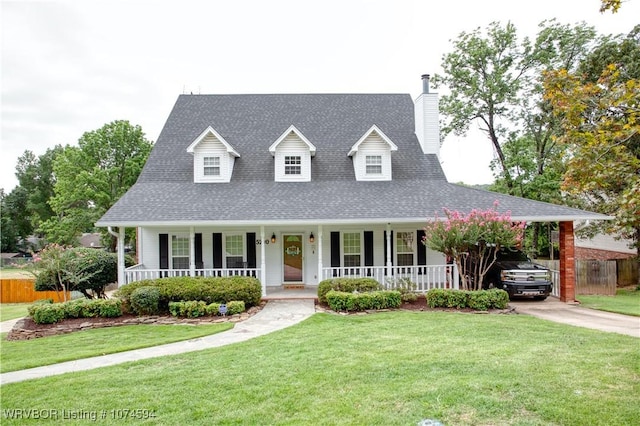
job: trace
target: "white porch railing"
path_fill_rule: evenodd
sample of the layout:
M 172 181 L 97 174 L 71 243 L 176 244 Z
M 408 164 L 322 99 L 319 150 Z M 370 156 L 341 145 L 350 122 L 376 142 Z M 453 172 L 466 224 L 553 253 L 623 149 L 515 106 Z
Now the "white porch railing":
M 441 289 L 449 288 L 454 289 L 459 289 L 459 279 L 457 271 L 457 267 L 453 264 L 446 265 L 412 266 L 399 266 L 389 267 L 377 266 L 355 267 L 341 267 L 323 268 L 322 274 L 323 280 L 340 277 L 359 278 L 372 278 L 381 283 L 385 288 L 392 289 L 396 286 L 396 280 L 400 278 L 409 278 L 416 286 L 415 291 L 423 293 L 429 290 L 438 288 Z
M 125 278 L 127 283 L 149 279 L 156 279 L 166 277 L 190 276 L 190 269 L 146 269 L 142 263 L 125 269 Z M 196 269 L 194 276 L 214 277 L 245 276 L 260 277 L 260 268 L 221 268 L 219 269 Z

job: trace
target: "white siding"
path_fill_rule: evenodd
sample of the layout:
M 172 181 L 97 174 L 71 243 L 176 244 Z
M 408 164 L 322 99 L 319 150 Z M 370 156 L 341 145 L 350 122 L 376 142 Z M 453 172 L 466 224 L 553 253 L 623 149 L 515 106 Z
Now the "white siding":
M 208 134 L 194 149 L 194 181 L 199 183 L 204 182 L 229 182 L 232 174 L 235 157 L 229 154 L 225 145 L 212 134 Z M 220 176 L 204 176 L 204 157 L 220 157 Z
M 282 182 L 288 181 L 303 182 L 311 181 L 311 153 L 308 145 L 297 136 L 294 132 L 290 132 L 285 139 L 280 142 L 276 148 L 275 157 L 275 180 Z M 285 156 L 301 156 L 301 175 L 285 175 Z
M 353 162 L 356 179 L 360 181 L 364 180 L 387 181 L 392 180 L 391 153 L 390 146 L 376 132 L 372 132 L 359 146 L 357 151 L 353 156 Z M 382 157 L 382 174 L 378 175 L 367 175 L 366 170 L 366 159 L 367 155 L 378 155 Z
M 439 156 L 440 145 L 439 124 L 439 116 L 438 95 L 435 93 L 423 93 L 415 100 L 415 133 L 425 154 L 435 154 Z

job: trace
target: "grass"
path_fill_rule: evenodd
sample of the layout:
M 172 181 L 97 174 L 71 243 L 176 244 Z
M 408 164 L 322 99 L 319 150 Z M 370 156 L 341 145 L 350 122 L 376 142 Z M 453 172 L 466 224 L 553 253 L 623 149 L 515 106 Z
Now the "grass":
M 636 316 L 640 316 L 640 290 L 622 289 L 618 289 L 615 296 L 578 295 L 577 298 L 580 302 L 582 306 L 589 308 L 623 314 Z
M 27 316 L 28 312 L 28 307 L 33 303 L 2 303 L 0 306 L 0 321 L 5 321 L 13 319 L 20 318 Z
M 15 267 L 2 267 L 0 270 L 0 278 L 11 279 L 29 278 L 33 279 L 35 275 L 23 269 Z
M 141 419 L 151 414 L 155 418 L 139 420 L 137 424 L 172 425 L 178 424 L 361 425 L 415 425 L 422 419 L 436 419 L 447 425 L 576 425 L 597 424 L 618 425 L 635 424 L 640 416 L 640 352 L 637 338 L 558 324 L 521 315 L 480 315 L 434 312 L 390 312 L 359 316 L 317 314 L 296 326 L 234 345 L 2 386 L 2 425 L 19 424 L 23 420 L 10 420 L 6 410 L 24 408 L 47 410 L 69 408 L 98 413 L 103 424 L 122 424 L 114 410 L 149 410 L 138 412 Z M 83 420 L 69 420 L 69 424 L 83 424 Z
M 204 324 L 196 326 L 180 325 L 137 325 L 113 327 L 89 330 L 67 334 L 30 340 L 16 341 L 2 341 L 0 349 L 0 372 L 7 372 L 113 353 L 187 340 L 217 333 L 234 328 L 232 323 L 219 323 L 217 324 Z

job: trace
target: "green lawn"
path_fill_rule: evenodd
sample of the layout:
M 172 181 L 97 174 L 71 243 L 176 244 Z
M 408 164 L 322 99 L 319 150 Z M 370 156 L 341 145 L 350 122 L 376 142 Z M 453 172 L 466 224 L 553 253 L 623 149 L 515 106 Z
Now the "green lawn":
M 5 321 L 13 319 L 20 318 L 27 316 L 28 314 L 27 310 L 31 303 L 2 303 L 0 306 L 0 321 Z
M 558 324 L 522 315 L 480 315 L 434 312 L 391 312 L 360 316 L 317 314 L 294 327 L 230 346 L 2 386 L 2 424 L 21 424 L 24 420 L 8 420 L 8 409 L 80 410 L 97 414 L 102 424 L 122 424 L 122 410 L 133 410 L 136 417 L 156 416 L 136 424 L 180 425 L 415 425 L 422 419 L 437 419 L 447 425 L 632 425 L 640 418 L 640 347 L 633 337 Z M 69 420 L 69 424 L 87 424 L 86 420 Z
M 10 341 L 2 340 L 0 348 L 0 372 L 5 372 L 18 370 L 96 356 L 187 340 L 213 334 L 233 328 L 233 323 L 219 323 L 217 324 L 204 324 L 196 326 L 182 325 L 141 325 L 121 326 L 90 330 L 61 335 L 22 341 Z
M 594 309 L 618 313 L 637 316 L 640 316 L 640 291 L 636 290 L 629 290 L 621 289 L 617 291 L 615 296 L 578 295 L 576 298 L 579 300 L 582 306 Z

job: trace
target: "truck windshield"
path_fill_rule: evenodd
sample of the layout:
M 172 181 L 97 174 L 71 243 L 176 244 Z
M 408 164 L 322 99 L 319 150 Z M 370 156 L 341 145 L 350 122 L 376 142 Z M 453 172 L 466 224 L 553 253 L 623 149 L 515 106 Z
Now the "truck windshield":
M 502 249 L 497 253 L 497 260 L 508 261 L 529 261 L 528 257 L 522 252 L 518 250 Z

